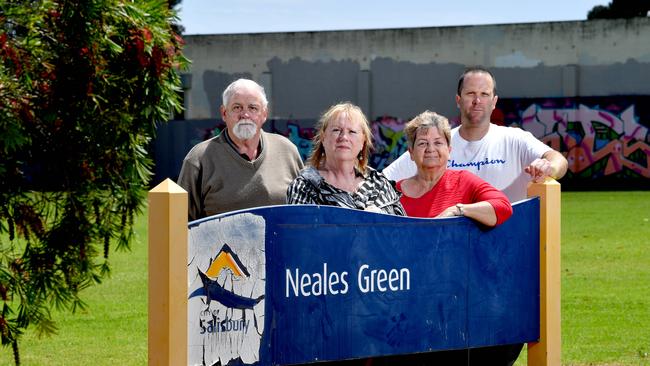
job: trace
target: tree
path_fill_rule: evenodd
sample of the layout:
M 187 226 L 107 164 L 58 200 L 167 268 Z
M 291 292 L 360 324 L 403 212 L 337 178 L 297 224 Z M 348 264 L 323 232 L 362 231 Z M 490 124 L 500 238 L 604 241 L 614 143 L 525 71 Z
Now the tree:
M 587 18 L 588 20 L 597 19 L 608 19 L 625 18 L 644 17 L 648 16 L 648 12 L 650 11 L 650 1 L 646 0 L 613 0 L 606 6 L 598 5 L 592 8 L 588 13 Z
M 20 364 L 18 340 L 26 328 L 32 324 L 39 334 L 53 334 L 57 329 L 50 316 L 52 308 L 74 311 L 85 306 L 80 294 L 83 289 L 98 283 L 109 274 L 109 248 L 112 242 L 120 249 L 128 249 L 132 238 L 134 216 L 140 212 L 147 192 L 152 163 L 146 148 L 155 131 L 155 124 L 166 120 L 171 112 L 180 108 L 178 93 L 180 84 L 179 71 L 188 65 L 181 52 L 183 40 L 171 30 L 175 17 L 166 0 L 0 0 L 0 297 L 2 301 L 0 316 L 0 336 L 2 345 L 12 345 L 16 365 Z

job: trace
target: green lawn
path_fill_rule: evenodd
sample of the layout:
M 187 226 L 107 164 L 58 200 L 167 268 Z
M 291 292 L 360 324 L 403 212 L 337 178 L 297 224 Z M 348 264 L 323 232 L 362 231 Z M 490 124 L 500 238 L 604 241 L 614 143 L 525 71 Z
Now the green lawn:
M 563 360 L 568 363 L 594 363 L 632 365 L 650 365 L 650 192 L 595 192 L 591 193 L 563 193 L 562 232 L 562 314 Z
M 147 241 L 146 230 L 147 218 L 144 214 L 136 223 L 137 236 L 130 252 L 112 252 L 110 258 L 112 269 L 111 277 L 98 286 L 88 289 L 83 297 L 88 305 L 88 310 L 74 313 L 55 313 L 54 318 L 59 328 L 58 335 L 38 339 L 33 332 L 27 332 L 20 343 L 21 365 L 27 366 L 38 365 L 112 365 L 147 365 Z M 11 347 L 2 348 L 0 356 L 0 365 L 13 365 Z
M 650 192 L 565 192 L 562 196 L 562 359 L 564 365 L 639 365 L 650 366 Z M 84 295 L 90 309 L 76 314 L 56 313 L 55 318 L 59 326 L 59 335 L 39 340 L 29 331 L 20 344 L 23 365 L 145 365 L 147 358 L 147 264 L 146 214 L 137 221 L 138 236 L 131 253 L 112 253 L 113 276 L 102 284 L 88 290 Z M 4 348 L 0 354 L 0 365 L 12 365 L 11 348 Z M 524 353 L 516 365 L 526 365 Z
M 650 191 L 638 192 L 563 192 L 562 199 L 562 361 L 564 365 L 650 365 Z M 525 365 L 525 354 L 517 361 L 517 365 Z

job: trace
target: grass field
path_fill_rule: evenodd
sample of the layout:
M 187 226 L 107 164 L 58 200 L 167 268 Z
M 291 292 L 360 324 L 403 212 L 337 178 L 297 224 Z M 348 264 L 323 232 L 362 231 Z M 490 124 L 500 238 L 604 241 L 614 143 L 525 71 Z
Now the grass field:
M 562 199 L 562 358 L 564 365 L 635 365 L 650 366 L 650 192 L 563 192 Z M 112 277 L 99 286 L 87 290 L 84 297 L 90 309 L 75 314 L 55 313 L 54 317 L 59 326 L 59 335 L 50 338 L 38 339 L 29 330 L 20 344 L 23 365 L 145 365 L 147 361 L 147 249 L 146 215 L 137 220 L 138 235 L 130 253 L 112 253 Z M 11 348 L 4 348 L 0 354 L 0 365 L 12 365 Z M 516 365 L 526 365 L 524 353 Z

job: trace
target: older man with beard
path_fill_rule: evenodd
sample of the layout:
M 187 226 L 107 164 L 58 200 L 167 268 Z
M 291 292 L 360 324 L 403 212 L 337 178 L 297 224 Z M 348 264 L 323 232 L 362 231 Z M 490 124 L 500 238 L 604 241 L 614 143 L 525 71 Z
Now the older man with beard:
M 223 93 L 223 104 L 220 108 L 221 116 L 227 127 L 217 136 L 202 142 L 193 147 L 184 159 L 177 184 L 188 191 L 189 198 L 188 217 L 190 221 L 225 212 L 267 205 L 285 204 L 286 189 L 304 166 L 296 147 L 285 137 L 263 131 L 262 126 L 266 120 L 268 111 L 268 102 L 263 88 L 253 80 L 239 79 L 230 84 Z

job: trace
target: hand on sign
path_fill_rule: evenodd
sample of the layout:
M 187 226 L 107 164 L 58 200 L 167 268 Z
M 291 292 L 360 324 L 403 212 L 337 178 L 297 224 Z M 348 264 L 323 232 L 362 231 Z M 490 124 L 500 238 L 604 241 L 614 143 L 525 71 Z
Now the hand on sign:
M 539 183 L 544 181 L 546 177 L 552 177 L 553 169 L 551 163 L 547 160 L 543 158 L 538 158 L 533 161 L 530 165 L 525 168 L 525 172 L 529 174 L 534 182 Z

